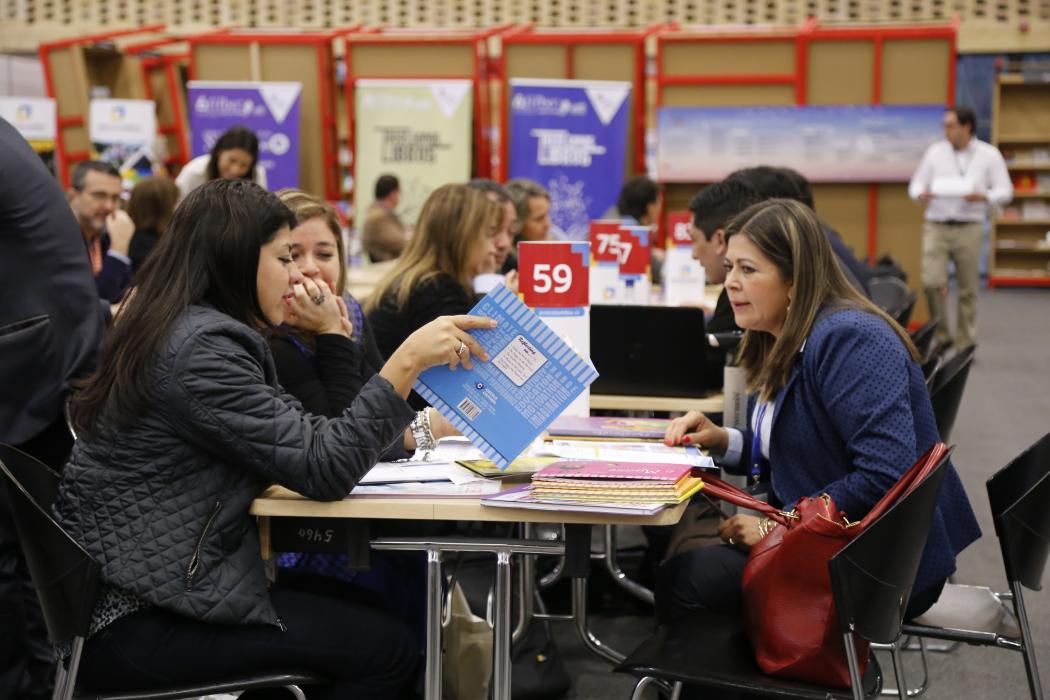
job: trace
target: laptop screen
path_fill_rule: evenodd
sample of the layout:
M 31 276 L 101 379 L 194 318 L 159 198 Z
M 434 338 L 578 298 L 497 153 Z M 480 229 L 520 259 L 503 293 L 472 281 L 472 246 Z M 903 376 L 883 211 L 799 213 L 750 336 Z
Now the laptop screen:
M 709 394 L 712 388 L 705 375 L 707 344 L 703 311 L 699 308 L 679 307 L 593 305 L 590 310 L 591 359 L 600 376 L 591 386 L 591 392 L 597 394 L 648 396 L 696 397 Z

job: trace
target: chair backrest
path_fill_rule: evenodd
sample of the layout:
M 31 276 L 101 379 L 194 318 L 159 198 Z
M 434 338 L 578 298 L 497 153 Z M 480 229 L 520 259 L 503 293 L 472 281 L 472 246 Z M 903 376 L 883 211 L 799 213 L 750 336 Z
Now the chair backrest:
M 888 312 L 901 327 L 906 329 L 910 322 L 911 316 L 918 298 L 918 292 L 910 292 L 902 305 L 896 309 Z
M 911 334 L 911 338 L 917 349 L 920 357 L 927 361 L 934 358 L 928 358 L 931 349 L 938 321 L 935 317 L 929 321 Z
M 986 484 L 996 532 L 999 539 L 1008 581 L 1016 581 L 1033 590 L 1039 590 L 1050 552 L 1050 432 L 994 475 Z
M 874 643 L 890 643 L 897 640 L 926 542 L 951 450 L 947 450 L 925 479 L 900 499 L 852 541 L 829 560 L 832 587 L 843 634 L 850 630 Z
M 93 608 L 99 589 L 100 567 L 76 541 L 72 539 L 50 515 L 50 508 L 58 489 L 59 475 L 38 460 L 8 445 L 0 445 L 0 473 L 7 492 L 19 537 L 34 587 L 37 592 L 52 644 L 59 644 L 78 636 L 86 636 Z
M 931 402 L 938 430 L 942 441 L 948 441 L 956 419 L 968 377 L 968 373 L 976 350 L 974 345 L 953 356 L 939 368 L 933 378 L 933 387 L 930 393 Z
M 909 295 L 907 284 L 897 276 L 879 276 L 868 279 L 868 287 L 872 302 L 891 315 L 905 304 Z
M 921 367 L 925 380 L 928 391 L 932 394 L 932 392 L 937 372 L 940 367 L 941 361 L 939 356 L 933 356 L 922 363 Z

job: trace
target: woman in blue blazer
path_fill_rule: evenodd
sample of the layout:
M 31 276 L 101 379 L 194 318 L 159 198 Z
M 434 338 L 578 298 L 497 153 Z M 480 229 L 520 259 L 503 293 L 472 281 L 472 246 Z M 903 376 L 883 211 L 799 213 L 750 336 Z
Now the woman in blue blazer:
M 796 202 L 774 199 L 751 206 L 734 220 L 727 231 L 726 288 L 737 324 L 746 331 L 739 352 L 751 395 L 747 430 L 719 427 L 695 411 L 673 421 L 664 440 L 669 444 L 700 444 L 710 449 L 726 470 L 749 474 L 749 482 L 767 493 L 770 501 L 789 508 L 802 497 L 828 493 L 851 520 L 860 520 L 897 480 L 939 437 L 914 345 L 900 326 L 848 285 L 813 213 Z M 657 580 L 657 609 L 662 620 L 672 619 L 683 611 L 740 605 L 740 582 L 749 549 L 776 526 L 772 521 L 739 514 L 722 522 L 719 532 L 725 544 L 685 552 L 662 565 Z M 955 556 L 981 534 L 957 473 L 950 466 L 944 482 L 907 613 L 918 616 L 936 601 L 948 576 L 955 570 Z

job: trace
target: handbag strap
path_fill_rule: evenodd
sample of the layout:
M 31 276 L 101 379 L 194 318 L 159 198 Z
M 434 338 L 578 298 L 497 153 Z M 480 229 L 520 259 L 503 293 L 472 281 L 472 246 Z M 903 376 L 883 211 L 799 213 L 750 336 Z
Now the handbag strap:
M 873 522 L 889 509 L 896 501 L 916 488 L 933 470 L 950 449 L 944 442 L 937 442 L 929 450 L 913 464 L 872 508 L 860 522 L 863 528 Z
M 715 477 L 706 475 L 702 477 L 703 485 L 700 493 L 715 497 L 738 506 L 758 511 L 781 524 L 788 525 L 788 519 L 781 510 L 764 501 L 757 499 L 747 491 Z

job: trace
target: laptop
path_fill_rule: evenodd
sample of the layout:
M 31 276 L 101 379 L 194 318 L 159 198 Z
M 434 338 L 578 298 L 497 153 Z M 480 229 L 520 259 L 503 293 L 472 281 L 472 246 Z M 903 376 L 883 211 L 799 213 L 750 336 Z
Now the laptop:
M 705 355 L 707 348 L 704 314 L 700 308 L 681 307 L 592 305 L 590 311 L 591 359 L 600 376 L 589 388 L 593 394 L 681 397 L 701 397 L 713 391 L 705 375 Z

